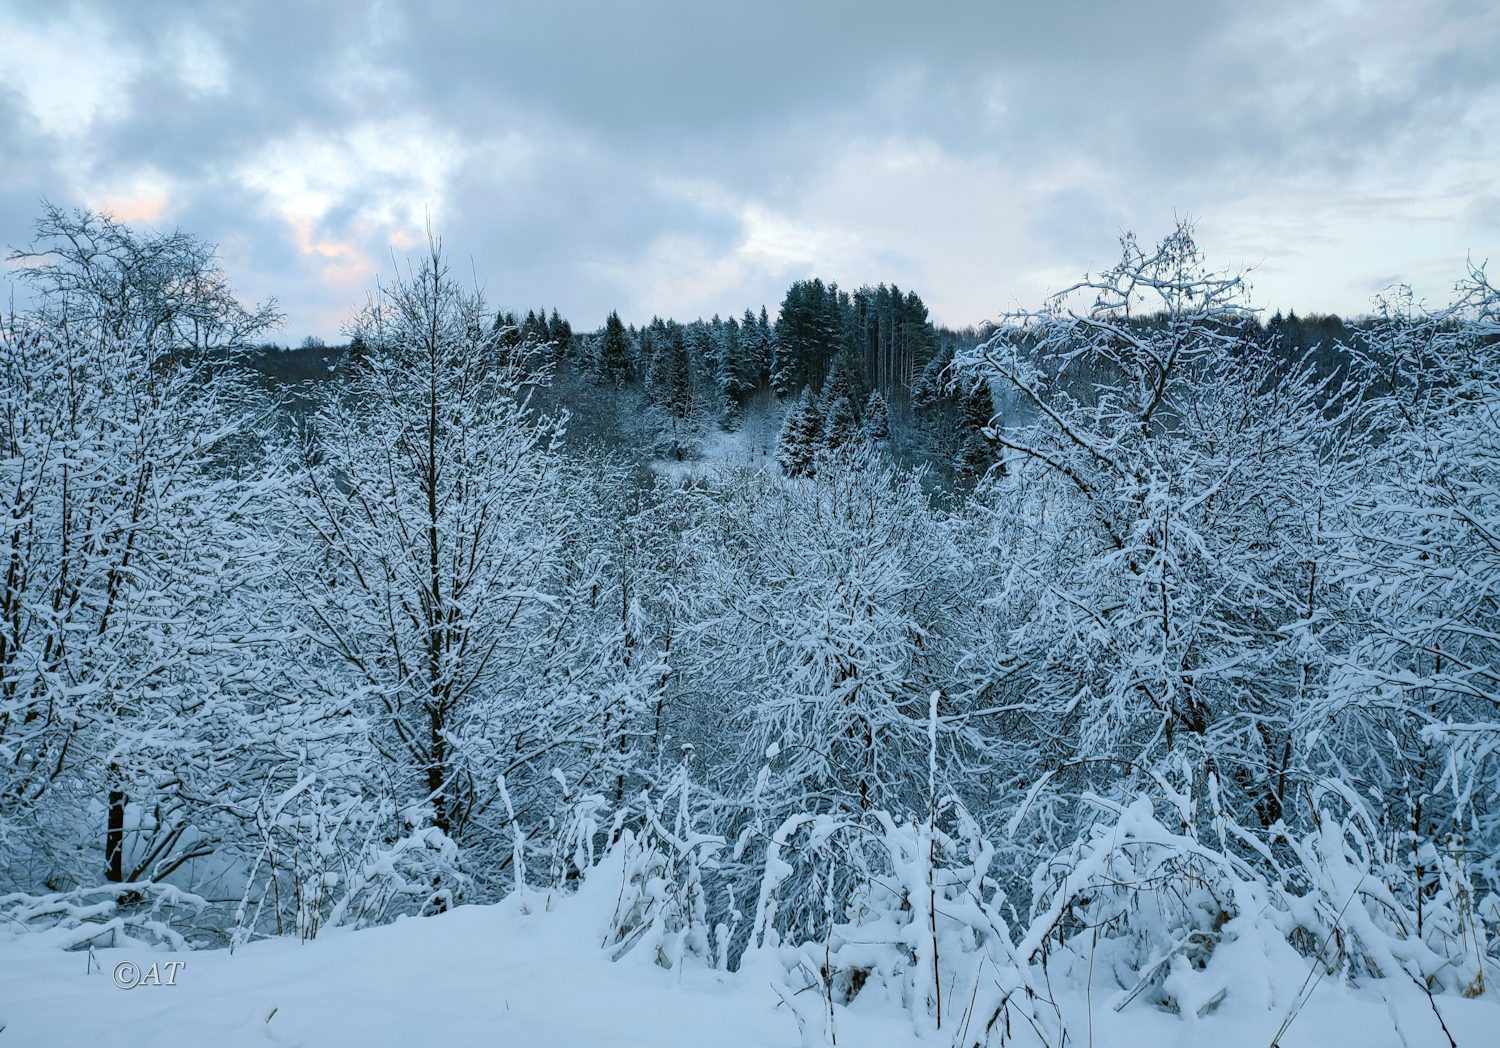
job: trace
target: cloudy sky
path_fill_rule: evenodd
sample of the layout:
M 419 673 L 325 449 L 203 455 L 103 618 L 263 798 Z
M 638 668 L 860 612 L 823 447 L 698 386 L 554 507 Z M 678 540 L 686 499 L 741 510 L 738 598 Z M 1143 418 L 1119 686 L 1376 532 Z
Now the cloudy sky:
M 24 245 L 41 200 L 106 208 L 133 224 L 179 226 L 215 242 L 244 297 L 277 296 L 287 314 L 286 342 L 310 332 L 332 339 L 371 283 L 419 240 L 425 215 L 501 306 L 556 305 L 580 327 L 594 327 L 612 307 L 638 322 L 658 313 L 683 319 L 776 304 L 789 281 L 815 274 L 849 287 L 886 280 L 918 290 L 943 323 L 979 323 L 1111 261 L 1121 229 L 1156 238 L 1180 215 L 1193 217 L 1212 262 L 1253 268 L 1254 299 L 1263 306 L 1358 313 L 1378 289 L 1402 279 L 1436 300 L 1462 272 L 1466 256 L 1500 258 L 1500 4 L 1492 0 L 1176 2 L 766 2 L 435 2 L 71 3 L 0 0 L 0 245 Z

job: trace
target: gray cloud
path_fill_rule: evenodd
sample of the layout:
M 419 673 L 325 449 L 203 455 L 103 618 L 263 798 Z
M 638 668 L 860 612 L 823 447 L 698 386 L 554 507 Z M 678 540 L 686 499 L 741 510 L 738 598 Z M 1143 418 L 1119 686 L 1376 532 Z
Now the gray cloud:
M 449 3 L 7 4 L 0 13 L 0 241 L 24 241 L 39 198 L 113 208 L 130 221 L 180 225 L 215 241 L 247 298 L 277 294 L 289 314 L 288 337 L 333 333 L 379 272 L 418 238 L 426 213 L 500 304 L 558 306 L 587 326 L 616 306 L 632 318 L 734 311 L 776 301 L 788 280 L 816 273 L 848 285 L 884 279 L 917 288 L 946 322 L 974 323 L 1109 259 L 1122 226 L 1154 237 L 1180 212 L 1195 215 L 1212 259 L 1257 265 L 1256 295 L 1269 304 L 1355 312 L 1365 305 L 1371 271 L 1424 279 L 1495 251 L 1496 120 L 1500 120 L 1500 9 L 1482 0 L 1302 3 L 950 4 L 923 10 L 890 1 L 725 6 L 696 3 Z

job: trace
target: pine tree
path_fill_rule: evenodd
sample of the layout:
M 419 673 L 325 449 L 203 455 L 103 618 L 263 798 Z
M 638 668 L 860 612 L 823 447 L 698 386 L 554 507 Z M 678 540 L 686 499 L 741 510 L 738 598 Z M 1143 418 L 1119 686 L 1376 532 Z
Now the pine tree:
M 524 339 L 521 322 L 513 311 L 501 311 L 496 313 L 492 325 L 492 329 L 499 355 L 503 360 L 508 359 L 512 351 L 521 346 Z
M 874 288 L 862 287 L 853 294 L 847 312 L 848 344 L 871 386 L 888 392 L 910 388 L 939 347 L 937 337 L 929 318 L 927 307 L 914 292 L 903 293 L 898 287 L 882 284 Z
M 351 338 L 346 355 L 346 364 L 349 370 L 357 370 L 368 365 L 369 357 L 369 347 L 363 336 L 356 332 Z
M 823 420 L 816 401 L 808 390 L 804 389 L 788 412 L 778 438 L 777 461 L 788 476 L 811 476 L 817 455 L 827 447 L 823 433 Z
M 739 347 L 742 383 L 747 394 L 764 387 L 769 371 L 769 343 L 763 339 L 754 313 L 748 307 L 740 320 L 736 337 Z
M 687 326 L 685 330 L 685 339 L 688 350 L 688 371 L 690 387 L 695 395 L 701 398 L 703 403 L 711 405 L 718 396 L 717 376 L 719 365 L 719 351 L 717 333 L 710 323 L 699 320 Z
M 772 363 L 774 355 L 775 337 L 774 328 L 770 321 L 766 307 L 763 304 L 756 322 L 756 336 L 755 351 L 753 356 L 756 379 L 756 388 L 761 389 L 769 388 L 772 380 Z
M 716 338 L 716 366 L 715 379 L 720 395 L 729 401 L 738 401 L 754 386 L 748 379 L 743 354 L 739 324 L 732 318 L 726 323 L 720 322 L 717 316 L 713 319 Z
M 635 373 L 649 384 L 651 367 L 655 356 L 655 348 L 665 329 L 663 321 L 658 317 L 653 316 L 651 322 L 640 329 L 636 341 Z
M 944 399 L 948 383 L 948 369 L 953 359 L 952 347 L 944 349 L 927 362 L 911 390 L 912 406 L 919 410 L 934 407 Z
M 823 425 L 822 429 L 825 446 L 830 450 L 843 447 L 852 441 L 859 431 L 852 403 L 847 396 L 840 395 L 833 398 L 823 411 Z
M 619 386 L 632 380 L 634 376 L 634 362 L 629 339 L 617 312 L 613 310 L 607 318 L 603 334 L 599 343 L 597 368 L 600 374 Z
M 678 421 L 685 420 L 692 410 L 691 366 L 684 329 L 679 325 L 671 323 L 664 326 L 658 337 L 653 342 L 648 381 L 652 400 Z
M 551 338 L 557 348 L 557 357 L 562 358 L 572 349 L 573 335 L 570 323 L 561 316 L 558 310 L 555 306 L 551 313 L 548 323 L 548 330 Z
M 788 289 L 781 308 L 781 315 L 776 328 L 776 341 L 772 367 L 772 382 L 779 396 L 790 396 L 802 387 L 815 384 L 828 364 L 843 346 L 843 317 L 848 298 L 839 293 L 836 285 L 824 285 L 821 280 L 797 281 Z
M 993 420 L 993 397 L 987 381 L 973 384 L 962 398 L 962 440 L 954 461 L 955 472 L 963 480 L 973 482 L 983 477 L 997 459 L 995 442 L 986 434 Z
M 885 399 L 877 389 L 871 393 L 866 403 L 860 427 L 862 435 L 874 444 L 884 444 L 890 440 L 889 414 Z
M 859 383 L 853 373 L 852 358 L 849 354 L 841 354 L 830 365 L 822 386 L 819 405 L 826 416 L 833 401 L 842 397 L 848 400 L 851 406 L 863 402 Z

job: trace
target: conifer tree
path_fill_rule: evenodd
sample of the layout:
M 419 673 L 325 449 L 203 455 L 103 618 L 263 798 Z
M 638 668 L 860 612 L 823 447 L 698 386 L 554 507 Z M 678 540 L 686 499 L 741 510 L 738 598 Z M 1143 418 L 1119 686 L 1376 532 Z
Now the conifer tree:
M 664 331 L 664 322 L 658 317 L 653 316 L 651 322 L 640 329 L 636 338 L 635 373 L 649 384 L 651 367 L 654 360 L 656 344 Z
M 629 340 L 617 311 L 612 311 L 606 321 L 598 352 L 598 369 L 600 374 L 619 386 L 632 380 L 634 376 L 634 363 Z
M 788 412 L 778 438 L 777 461 L 788 476 L 811 476 L 817 456 L 826 446 L 823 430 L 823 418 L 816 401 L 808 390 L 804 389 Z
M 653 401 L 677 420 L 685 420 L 692 410 L 691 366 L 684 329 L 675 323 L 664 326 L 653 344 L 648 380 Z
M 789 396 L 804 386 L 815 384 L 829 362 L 842 347 L 842 315 L 847 296 L 841 296 L 835 285 L 824 285 L 820 279 L 793 283 L 785 296 L 776 330 L 776 342 L 772 368 L 772 382 L 779 396 Z
M 833 398 L 823 410 L 823 440 L 826 447 L 830 449 L 840 448 L 850 443 L 858 433 L 859 429 L 852 404 L 847 396 L 840 395 Z
M 568 353 L 572 346 L 573 334 L 570 323 L 561 316 L 558 310 L 555 306 L 551 312 L 548 324 L 548 330 L 552 341 L 556 344 L 558 358 L 562 357 Z
M 775 340 L 774 328 L 770 321 L 766 307 L 762 305 L 756 323 L 756 340 L 753 358 L 756 378 L 756 388 L 762 389 L 769 388 L 771 382 Z
M 981 382 L 973 385 L 962 397 L 962 438 L 954 462 L 955 473 L 962 479 L 970 482 L 977 481 L 996 463 L 997 446 L 987 432 L 993 420 L 993 399 L 988 383 Z
M 770 342 L 764 338 L 754 313 L 748 307 L 740 320 L 737 335 L 742 371 L 742 381 L 747 393 L 764 387 L 768 378 Z
M 352 371 L 368 365 L 369 347 L 363 336 L 356 332 L 351 338 L 346 355 L 346 365 Z
M 719 366 L 719 351 L 717 333 L 712 324 L 699 320 L 687 326 L 684 332 L 688 355 L 688 379 L 691 390 L 707 403 L 712 403 L 719 392 L 717 381 Z
M 716 315 L 714 319 L 715 341 L 717 354 L 715 379 L 720 395 L 729 400 L 736 401 L 753 388 L 744 363 L 739 323 L 732 318 L 726 323 L 720 322 Z
M 833 402 L 840 398 L 847 399 L 851 407 L 862 402 L 858 383 L 851 367 L 851 359 L 846 355 L 841 355 L 833 360 L 829 368 L 821 390 L 820 399 L 820 407 L 826 417 Z
M 871 393 L 866 403 L 860 425 L 861 434 L 872 443 L 881 444 L 888 442 L 890 438 L 889 415 L 885 399 L 877 389 Z

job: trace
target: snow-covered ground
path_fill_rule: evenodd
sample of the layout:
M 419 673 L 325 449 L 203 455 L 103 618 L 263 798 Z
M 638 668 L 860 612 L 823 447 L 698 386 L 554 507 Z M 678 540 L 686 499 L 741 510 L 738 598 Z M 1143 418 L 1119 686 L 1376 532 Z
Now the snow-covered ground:
M 0 1048 L 61 1048 L 102 1045 L 201 1048 L 275 1044 L 333 1048 L 488 1045 L 546 1048 L 581 1046 L 768 1048 L 801 1044 L 796 1024 L 773 987 L 775 965 L 765 958 L 728 975 L 696 967 L 671 972 L 634 953 L 614 964 L 598 946 L 611 901 L 603 884 L 547 906 L 541 894 L 488 907 L 464 907 L 440 917 L 408 920 L 369 930 L 330 933 L 311 943 L 261 941 L 235 950 L 167 954 L 134 949 L 99 949 L 92 955 L 56 950 L 41 934 L 0 941 Z M 1279 1043 L 1284 1048 L 1424 1048 L 1449 1044 L 1424 996 L 1408 983 L 1354 989 L 1324 981 Z M 1096 990 L 1092 1003 L 1081 991 L 1060 996 L 1071 1029 L 1069 1045 L 1270 1047 L 1290 1001 L 1276 1001 L 1272 1011 L 1246 1011 L 1229 1001 L 1206 1019 L 1188 1021 L 1137 1002 L 1116 1013 L 1110 1005 L 1120 995 Z M 951 1044 L 953 1031 L 918 1030 L 900 1005 L 869 986 L 836 1020 L 837 1044 L 865 1048 Z M 1500 1042 L 1500 1003 L 1444 997 L 1437 1003 L 1457 1045 L 1478 1048 Z M 137 963 L 135 980 L 155 961 L 164 984 L 169 960 L 183 962 L 173 984 L 118 989 L 111 975 L 122 960 Z M 1299 978 L 1273 978 L 1277 985 L 1295 985 Z M 1016 1028 L 1017 1044 L 1033 1044 Z

